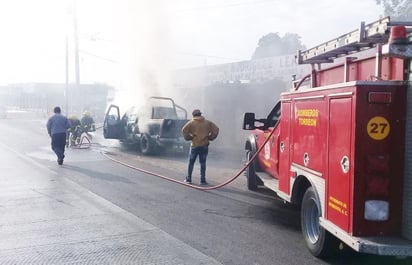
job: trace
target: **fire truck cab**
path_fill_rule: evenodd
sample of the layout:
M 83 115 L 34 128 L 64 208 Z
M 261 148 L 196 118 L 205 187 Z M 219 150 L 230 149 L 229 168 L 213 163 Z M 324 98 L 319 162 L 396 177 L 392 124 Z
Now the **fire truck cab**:
M 284 201 L 301 206 L 301 224 L 303 236 L 311 253 L 315 256 L 322 257 L 332 254 L 342 242 L 356 251 L 380 255 L 412 256 L 412 127 L 412 100 L 411 71 L 412 45 L 411 40 L 412 22 L 392 22 L 388 17 L 369 24 L 362 23 L 359 29 L 305 51 L 299 51 L 296 57 L 298 64 L 310 64 L 313 70 L 306 76 L 293 82 L 292 90 L 281 94 L 280 99 L 266 118 L 256 120 L 255 113 L 244 113 L 243 130 L 254 130 L 246 141 L 245 146 L 248 166 L 246 170 L 247 185 L 250 190 L 256 190 L 259 185 L 263 185 L 274 191 Z

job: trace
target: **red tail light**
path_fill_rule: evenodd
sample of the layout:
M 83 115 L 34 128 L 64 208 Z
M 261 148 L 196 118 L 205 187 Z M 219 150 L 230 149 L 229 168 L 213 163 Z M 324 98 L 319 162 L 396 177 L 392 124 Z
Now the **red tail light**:
M 369 92 L 368 98 L 368 102 L 371 103 L 378 103 L 387 104 L 391 103 L 392 99 L 391 94 L 391 92 Z
M 368 175 L 367 179 L 366 190 L 366 197 L 369 199 L 381 199 L 389 197 L 389 189 L 390 181 L 389 177 L 390 171 L 389 160 L 389 156 L 385 155 L 368 155 L 366 161 L 366 171 Z
M 389 195 L 389 190 L 390 180 L 387 178 L 373 176 L 367 178 L 366 197 L 372 199 L 383 199 L 388 197 Z
M 366 171 L 370 174 L 377 174 L 381 176 L 389 174 L 389 169 L 390 171 L 389 164 L 389 156 L 385 155 L 368 155 L 366 161 Z

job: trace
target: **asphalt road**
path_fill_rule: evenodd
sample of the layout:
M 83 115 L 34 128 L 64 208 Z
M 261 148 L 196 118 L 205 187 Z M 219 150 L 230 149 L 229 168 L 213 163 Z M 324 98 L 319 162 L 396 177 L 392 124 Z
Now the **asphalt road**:
M 412 259 L 404 259 L 363 255 L 349 251 L 328 260 L 321 260 L 314 257 L 308 252 L 301 235 L 298 209 L 281 201 L 270 191 L 263 189 L 259 192 L 247 191 L 243 174 L 231 184 L 217 190 L 201 191 L 129 168 L 102 157 L 102 152 L 107 152 L 113 157 L 136 167 L 177 180 L 183 180 L 186 168 L 186 155 L 172 153 L 151 157 L 141 156 L 138 152 L 124 148 L 114 140 L 103 140 L 98 130 L 94 138 L 94 143 L 90 149 L 69 149 L 66 154 L 65 165 L 60 169 L 62 177 L 71 179 L 85 188 L 169 234 L 208 256 L 212 257 L 223 264 L 245 265 L 272 264 L 412 264 Z M 50 147 L 45 127 L 45 117 L 40 118 L 33 115 L 25 115 L 19 114 L 0 121 L 0 141 L 5 144 L 35 159 L 40 163 L 53 168 L 58 167 Z M 221 183 L 236 174 L 242 166 L 243 154 L 220 149 L 211 145 L 208 161 L 208 182 L 212 185 Z M 194 182 L 198 181 L 198 175 L 194 175 Z

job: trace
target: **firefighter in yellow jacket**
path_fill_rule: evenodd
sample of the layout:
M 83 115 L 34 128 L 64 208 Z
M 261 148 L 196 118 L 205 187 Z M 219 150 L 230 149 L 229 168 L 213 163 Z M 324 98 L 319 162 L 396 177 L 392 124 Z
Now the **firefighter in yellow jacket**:
M 86 132 L 91 132 L 95 131 L 95 123 L 93 118 L 90 112 L 89 111 L 85 111 L 80 121 L 81 121 L 82 130 Z
M 191 141 L 191 146 L 189 154 L 188 170 L 185 182 L 190 184 L 192 181 L 192 175 L 194 164 L 196 160 L 197 156 L 199 156 L 200 170 L 200 185 L 207 185 L 206 178 L 206 158 L 207 160 L 209 142 L 214 140 L 218 136 L 219 128 L 212 122 L 208 120 L 203 117 L 201 111 L 198 109 L 194 109 L 192 113 L 193 118 L 183 126 L 182 131 L 183 136 L 186 140 Z
M 69 127 L 67 131 L 66 138 L 66 147 L 72 146 L 72 147 L 76 145 L 79 142 L 81 133 L 81 123 L 77 116 L 75 115 L 71 115 L 68 119 L 69 123 Z

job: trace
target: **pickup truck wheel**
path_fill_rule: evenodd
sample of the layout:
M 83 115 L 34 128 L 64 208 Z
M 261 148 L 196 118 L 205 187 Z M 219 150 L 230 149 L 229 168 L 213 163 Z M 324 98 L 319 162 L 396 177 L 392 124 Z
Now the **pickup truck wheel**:
M 140 142 L 140 149 L 142 153 L 142 154 L 146 155 L 153 154 L 155 151 L 155 144 L 151 138 L 147 134 L 143 134 L 141 137 Z
M 306 244 L 311 254 L 317 257 L 327 257 L 333 255 L 338 248 L 339 240 L 336 238 L 322 227 L 321 227 L 319 223 L 319 219 L 321 216 L 321 212 L 320 203 L 317 197 L 313 188 L 309 187 L 306 191 L 303 198 L 301 209 L 301 225 L 303 236 L 306 242 Z
M 258 178 L 256 174 L 254 162 L 252 162 L 246 169 L 247 186 L 249 190 L 257 190 L 258 184 L 257 178 Z M 246 153 L 246 160 L 248 163 L 253 156 L 253 152 L 249 150 Z

